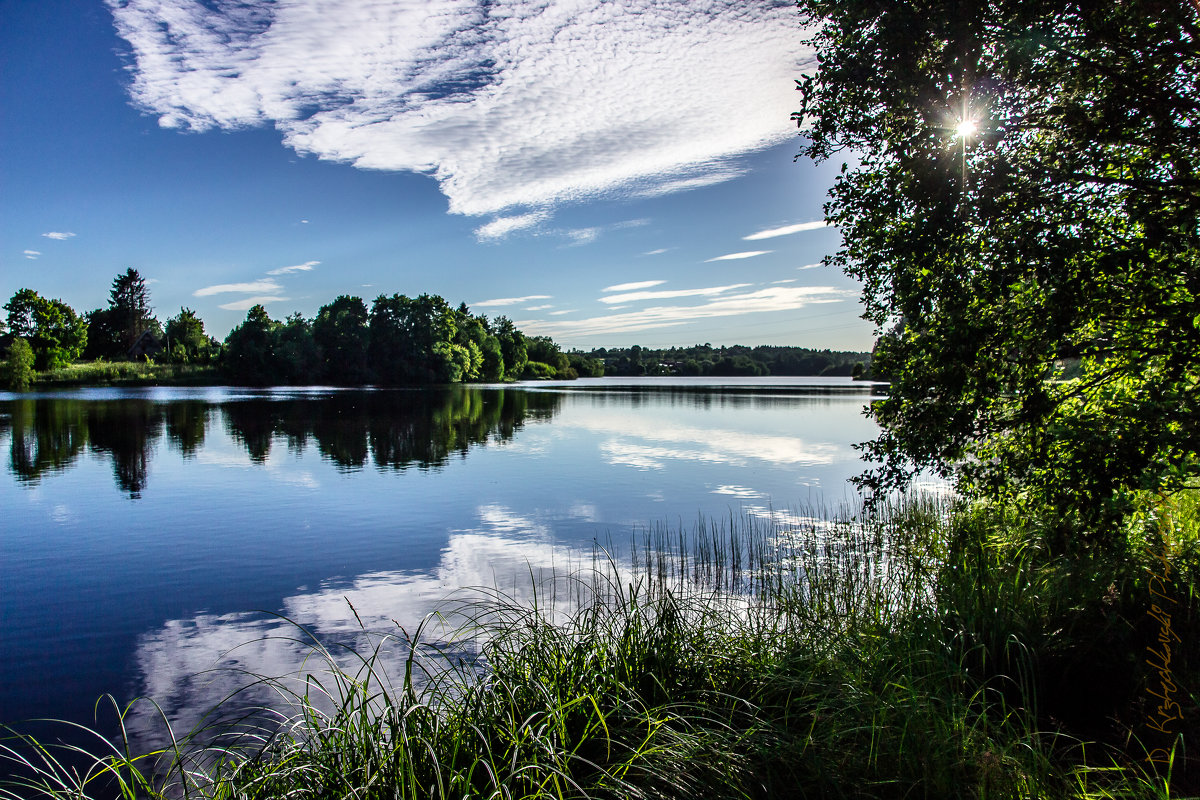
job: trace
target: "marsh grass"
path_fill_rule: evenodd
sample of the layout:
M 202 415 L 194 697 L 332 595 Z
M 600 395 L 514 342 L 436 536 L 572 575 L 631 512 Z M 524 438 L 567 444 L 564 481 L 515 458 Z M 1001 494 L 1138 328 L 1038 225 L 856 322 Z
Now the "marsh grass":
M 248 685 L 268 686 L 280 700 L 269 708 L 242 711 L 232 698 L 197 730 L 175 738 L 164 715 L 169 745 L 147 754 L 132 753 L 123 735 L 78 769 L 34 739 L 10 740 L 8 756 L 26 758 L 24 782 L 0 790 L 3 797 L 406 798 L 653 798 L 1170 797 L 1172 777 L 1139 767 L 1136 737 L 1115 744 L 1079 738 L 1066 720 L 1050 722 L 1039 700 L 1049 681 L 1045 667 L 1105 624 L 1121 628 L 1080 601 L 1109 576 L 1103 571 L 1086 579 L 1043 555 L 1014 518 L 943 499 L 909 498 L 868 519 L 842 512 L 777 513 L 700 522 L 690 531 L 657 526 L 640 537 L 626 560 L 598 552 L 591 568 L 539 585 L 526 603 L 497 590 L 461 599 L 414 631 L 377 633 L 370 647 L 333 647 L 295 626 L 311 657 L 301 676 L 246 676 Z
M 34 387 L 90 385 L 167 385 L 211 383 L 218 375 L 216 366 L 206 365 L 162 364 L 151 362 L 118 361 L 112 362 L 99 360 L 90 362 L 78 362 L 62 368 L 37 373 L 34 383 Z

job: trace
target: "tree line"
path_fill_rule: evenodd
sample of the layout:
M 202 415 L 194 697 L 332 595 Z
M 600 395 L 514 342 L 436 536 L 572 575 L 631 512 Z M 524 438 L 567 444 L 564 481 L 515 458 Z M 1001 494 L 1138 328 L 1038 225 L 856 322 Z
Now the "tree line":
M 760 346 L 752 347 L 740 345 L 714 347 L 706 343 L 691 346 L 656 349 L 635 345 L 628 348 L 597 348 L 585 354 L 574 351 L 568 354 L 572 364 L 582 376 L 599 367 L 605 375 L 632 376 L 682 375 L 689 376 L 757 376 L 774 375 L 797 376 L 863 376 L 869 371 L 871 355 L 863 352 L 822 350 L 785 346 Z
M 262 305 L 255 305 L 222 342 L 206 333 L 203 322 L 192 309 L 185 308 L 162 324 L 153 314 L 146 282 L 135 269 L 128 269 L 113 280 L 108 305 L 80 315 L 62 300 L 45 298 L 32 289 L 20 288 L 4 306 L 7 316 L 0 328 L 8 346 L 7 383 L 14 388 L 27 388 L 37 371 L 62 369 L 80 360 L 144 360 L 176 364 L 212 364 L 230 380 L 251 384 L 288 384 L 325 382 L 342 385 L 378 384 L 396 385 L 493 381 L 527 378 L 576 378 L 579 374 L 552 338 L 526 336 L 504 315 L 491 321 L 484 315 L 472 315 L 465 303 L 453 308 L 441 296 L 425 294 L 412 298 L 399 294 L 379 295 L 368 308 L 362 297 L 343 295 L 321 307 L 312 319 L 296 313 L 275 321 Z
M 297 313 L 273 320 L 263 305 L 255 305 L 222 342 L 209 335 L 194 309 L 183 308 L 163 324 L 153 314 L 146 282 L 134 268 L 114 277 L 107 306 L 80 314 L 61 300 L 45 298 L 32 289 L 20 288 L 5 305 L 7 336 L 7 383 L 14 388 L 28 387 L 37 371 L 58 370 L 79 361 L 153 360 L 158 363 L 213 365 L 226 379 L 245 384 L 294 384 L 322 382 L 340 385 L 401 385 L 614 376 L 750 376 L 767 375 L 862 376 L 869 367 L 870 354 L 773 346 L 714 347 L 710 344 L 656 349 L 637 346 L 564 352 L 549 336 L 527 336 L 508 318 L 472 314 L 465 303 L 455 308 L 439 295 L 380 295 L 369 305 L 360 297 L 344 295 L 321 307 L 312 319 Z

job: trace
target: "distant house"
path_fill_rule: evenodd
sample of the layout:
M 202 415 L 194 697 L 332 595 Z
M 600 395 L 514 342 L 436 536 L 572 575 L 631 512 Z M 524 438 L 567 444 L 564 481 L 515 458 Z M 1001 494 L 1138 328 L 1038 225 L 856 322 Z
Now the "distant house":
M 127 352 L 127 356 L 132 360 L 140 360 L 147 356 L 152 356 L 158 352 L 161 348 L 161 344 L 153 329 L 148 328 L 141 333 Z

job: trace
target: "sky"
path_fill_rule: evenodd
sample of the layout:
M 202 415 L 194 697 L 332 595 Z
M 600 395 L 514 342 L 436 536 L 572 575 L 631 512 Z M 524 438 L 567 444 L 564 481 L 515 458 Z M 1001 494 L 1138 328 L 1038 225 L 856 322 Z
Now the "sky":
M 106 305 L 113 277 L 131 267 L 147 279 L 152 305 L 161 320 L 190 307 L 220 339 L 258 302 L 276 319 L 298 312 L 309 318 L 338 295 L 436 294 L 490 317 L 508 315 L 527 335 L 549 335 L 565 347 L 767 344 L 868 351 L 875 337 L 859 308 L 857 283 L 820 262 L 840 246 L 838 229 L 824 225 L 822 205 L 842 162 L 793 160 L 802 143 L 790 114 L 800 104 L 794 81 L 814 65 L 796 9 L 788 0 L 0 0 L 0 296 L 27 287 L 83 312 Z

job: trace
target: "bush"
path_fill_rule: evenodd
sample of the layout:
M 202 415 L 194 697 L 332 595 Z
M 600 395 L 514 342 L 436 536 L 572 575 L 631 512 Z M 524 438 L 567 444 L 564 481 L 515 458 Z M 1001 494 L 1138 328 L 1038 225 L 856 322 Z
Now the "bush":
M 9 388 L 16 391 L 23 391 L 28 389 L 35 378 L 34 363 L 34 355 L 31 347 L 25 339 L 19 337 L 14 339 L 6 362 L 5 377 Z

